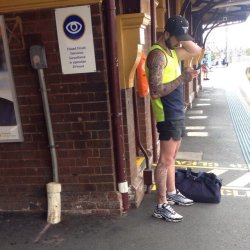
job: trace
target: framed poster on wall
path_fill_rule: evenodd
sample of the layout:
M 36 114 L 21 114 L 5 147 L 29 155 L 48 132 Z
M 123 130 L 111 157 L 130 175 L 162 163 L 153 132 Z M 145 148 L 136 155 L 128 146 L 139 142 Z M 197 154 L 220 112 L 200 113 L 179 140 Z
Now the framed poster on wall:
M 5 25 L 4 17 L 0 15 L 0 143 L 5 142 L 14 142 L 23 141 L 23 137 L 20 120 L 16 95 L 11 65 L 9 51 L 8 42 Z

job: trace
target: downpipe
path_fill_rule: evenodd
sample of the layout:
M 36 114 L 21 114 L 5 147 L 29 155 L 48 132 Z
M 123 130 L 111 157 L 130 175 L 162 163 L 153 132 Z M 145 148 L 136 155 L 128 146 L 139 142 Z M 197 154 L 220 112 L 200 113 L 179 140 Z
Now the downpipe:
M 106 23 L 105 24 L 106 28 L 105 37 L 106 37 L 107 55 L 108 67 L 107 67 L 110 86 L 111 113 L 114 148 L 114 153 L 116 174 L 118 189 L 122 196 L 122 202 L 123 212 L 127 212 L 129 207 L 128 196 L 128 185 L 126 171 L 125 153 L 124 144 L 124 137 L 122 116 L 121 93 L 118 74 L 118 64 L 116 33 L 116 6 L 114 0 L 107 0 L 104 2 Z
M 156 164 L 157 162 L 158 157 L 157 156 L 157 141 L 156 124 L 155 119 L 153 113 L 152 105 L 150 103 L 150 112 L 151 122 L 152 140 L 153 159 L 153 163 Z M 151 46 L 155 43 L 156 43 L 157 38 L 156 37 L 156 15 L 155 4 L 155 0 L 150 0 L 150 6 L 151 24 Z

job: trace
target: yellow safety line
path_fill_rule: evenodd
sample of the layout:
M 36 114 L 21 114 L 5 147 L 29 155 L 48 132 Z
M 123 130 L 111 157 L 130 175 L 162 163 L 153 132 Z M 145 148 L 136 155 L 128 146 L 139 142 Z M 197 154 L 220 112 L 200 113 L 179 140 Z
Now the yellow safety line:
M 248 170 L 247 166 L 245 167 L 244 165 L 242 168 L 241 164 L 236 164 L 240 167 L 220 167 L 218 163 L 208 162 L 187 161 L 182 161 L 185 164 L 179 164 L 181 161 L 179 160 L 178 160 L 174 163 L 176 163 L 175 167 L 186 169 L 186 168 L 197 169 L 210 169 L 229 170 L 235 170 L 244 171 Z M 250 188 L 246 187 L 238 187 L 222 186 L 221 188 L 221 192 L 223 196 L 243 197 L 250 197 Z M 151 191 L 156 191 L 156 185 L 155 183 L 151 185 Z M 239 192 L 243 193 L 241 194 L 237 193 Z M 235 164 L 231 164 L 234 166 L 235 166 Z M 203 165 L 198 165 L 198 164 L 202 164 Z M 228 191 L 229 193 L 226 192 Z
M 250 199 L 250 188 L 243 188 L 245 187 L 239 188 L 222 186 L 221 189 L 221 195 L 224 196 L 242 197 L 249 197 Z M 154 183 L 151 188 L 151 191 L 156 191 L 156 186 Z
M 226 189 L 235 190 L 250 191 L 250 188 L 246 187 L 234 187 L 222 186 L 221 189 Z M 153 191 L 157 190 L 156 189 L 156 184 L 152 184 L 151 189 Z
M 137 157 L 136 162 L 137 167 L 140 167 L 145 158 L 143 157 Z
M 207 169 L 214 169 L 229 170 L 238 170 L 243 171 L 248 170 L 247 166 L 246 168 L 242 168 L 226 167 L 222 167 L 206 166 L 201 166 L 185 165 L 175 165 L 176 167 L 181 168 L 192 168 Z

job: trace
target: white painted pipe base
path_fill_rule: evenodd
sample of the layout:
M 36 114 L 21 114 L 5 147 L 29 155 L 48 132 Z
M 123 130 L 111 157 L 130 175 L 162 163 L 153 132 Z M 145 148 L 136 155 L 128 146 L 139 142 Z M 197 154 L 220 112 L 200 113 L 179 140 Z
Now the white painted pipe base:
M 59 183 L 53 182 L 49 182 L 51 183 L 47 183 L 46 188 L 47 186 L 47 196 L 48 204 L 47 221 L 48 223 L 55 224 L 59 223 L 61 220 L 61 184 Z

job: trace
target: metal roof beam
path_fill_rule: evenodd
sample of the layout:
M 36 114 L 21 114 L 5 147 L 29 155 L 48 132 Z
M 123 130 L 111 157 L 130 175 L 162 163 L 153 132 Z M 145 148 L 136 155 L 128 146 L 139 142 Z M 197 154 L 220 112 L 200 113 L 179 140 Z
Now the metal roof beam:
M 233 0 L 229 1 L 228 0 L 224 1 L 208 1 L 212 3 L 209 4 L 210 3 L 205 2 L 203 3 L 206 3 L 206 8 L 207 6 L 207 5 L 211 5 L 210 6 L 214 4 L 213 9 L 220 8 L 224 8 L 237 5 L 245 5 L 250 4 L 250 0 Z M 201 3 L 199 7 L 198 5 L 197 8 L 194 4 L 193 6 L 192 11 L 193 12 L 199 11 L 204 8 L 204 6 L 202 7 Z

